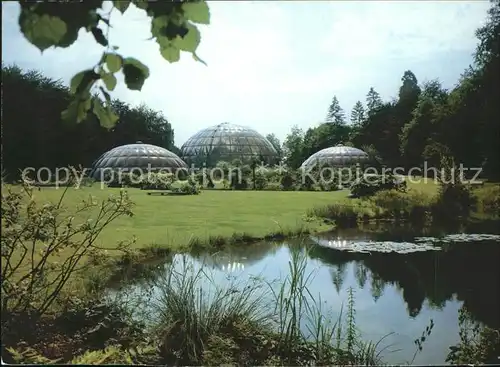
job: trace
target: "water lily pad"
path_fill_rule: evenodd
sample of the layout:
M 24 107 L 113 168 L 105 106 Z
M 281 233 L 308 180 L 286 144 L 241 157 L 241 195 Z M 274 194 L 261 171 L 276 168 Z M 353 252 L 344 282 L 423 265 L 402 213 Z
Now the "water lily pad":
M 470 234 L 463 233 L 459 234 L 453 234 L 447 235 L 443 237 L 418 237 L 413 240 L 418 243 L 453 243 L 457 242 L 464 243 L 470 242 L 491 241 L 500 241 L 500 235 L 492 234 Z
M 384 241 L 337 241 L 319 240 L 313 237 L 312 239 L 321 246 L 336 250 L 357 253 L 398 253 L 403 254 L 426 251 L 437 251 L 441 250 L 441 247 L 435 245 L 431 242 L 421 243 L 404 242 Z

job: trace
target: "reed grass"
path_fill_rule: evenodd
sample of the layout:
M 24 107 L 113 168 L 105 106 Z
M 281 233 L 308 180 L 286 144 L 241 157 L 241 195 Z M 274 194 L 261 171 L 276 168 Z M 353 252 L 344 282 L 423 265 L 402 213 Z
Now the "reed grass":
M 341 311 L 336 319 L 328 317 L 319 296 L 315 298 L 308 288 L 315 272 L 307 272 L 307 248 L 292 246 L 288 272 L 284 278 L 270 282 L 257 277 L 243 282 L 232 279 L 227 282 L 216 282 L 204 266 L 197 268 L 184 257 L 179 261 L 172 263 L 162 277 L 152 284 L 158 291 L 158 295 L 152 302 L 151 323 L 160 346 L 162 357 L 166 363 L 197 364 L 210 365 L 216 363 L 262 365 L 268 364 L 299 365 L 311 363 L 320 364 L 360 364 L 373 365 L 381 363 L 380 343 L 367 343 L 362 340 L 356 327 L 354 294 L 352 290 L 348 293 L 347 318 Z

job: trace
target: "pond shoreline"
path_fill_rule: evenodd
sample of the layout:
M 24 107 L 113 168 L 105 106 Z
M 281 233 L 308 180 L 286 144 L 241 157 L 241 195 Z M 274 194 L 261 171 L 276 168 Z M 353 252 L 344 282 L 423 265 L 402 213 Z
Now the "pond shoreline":
M 308 228 L 299 227 L 285 232 L 272 233 L 262 236 L 253 236 L 243 233 L 235 233 L 230 236 L 210 236 L 205 239 L 194 238 L 185 246 L 178 248 L 173 248 L 167 245 L 149 245 L 138 249 L 134 249 L 132 253 L 127 253 L 117 258 L 106 260 L 111 260 L 113 270 L 110 277 L 116 278 L 119 273 L 131 271 L 135 267 L 140 267 L 147 263 L 154 262 L 161 259 L 167 258 L 175 254 L 187 254 L 195 252 L 217 252 L 237 245 L 249 246 L 257 244 L 264 241 L 274 242 L 290 240 L 296 239 L 308 235 L 319 236 L 331 233 L 338 230 L 345 229 L 358 229 L 372 225 L 395 226 L 402 228 L 406 225 L 413 224 L 411 220 L 380 218 L 373 218 L 368 220 L 357 221 L 355 225 L 347 226 L 339 226 L 332 220 L 326 219 L 322 221 L 329 224 L 329 228 L 318 230 L 312 230 Z M 499 219 L 488 219 L 470 218 L 465 223 L 468 225 L 481 227 L 485 225 L 500 223 Z M 388 230 L 375 229 L 367 229 L 370 231 L 382 233 Z M 429 224 L 421 227 L 422 230 L 433 227 Z M 500 234 L 499 229 L 496 234 Z
M 398 220 L 383 218 L 378 219 L 374 218 L 367 221 L 358 221 L 355 226 L 339 226 L 329 220 L 331 226 L 327 229 L 317 230 L 311 230 L 307 228 L 299 228 L 280 233 L 272 233 L 262 236 L 252 236 L 245 234 L 236 233 L 231 236 L 211 236 L 204 240 L 194 238 L 186 247 L 176 248 L 158 245 L 148 246 L 140 248 L 116 258 L 107 259 L 104 265 L 107 269 L 107 284 L 113 284 L 123 276 L 128 279 L 132 278 L 141 273 L 142 269 L 153 263 L 164 262 L 176 254 L 214 253 L 230 249 L 239 245 L 250 246 L 263 242 L 283 242 L 289 240 L 295 240 L 305 236 L 319 236 L 328 235 L 341 230 L 361 230 L 367 233 L 385 233 L 396 228 L 401 229 L 413 223 L 408 220 Z M 482 232 L 491 227 L 499 228 L 500 220 L 469 218 L 463 225 L 477 229 Z M 451 227 L 447 229 L 447 233 L 459 233 L 460 229 Z M 419 233 L 432 228 L 432 224 L 420 227 Z M 492 232 L 500 235 L 500 229 Z M 317 246 L 328 248 L 328 247 L 317 244 Z M 342 250 L 333 248 L 338 252 Z M 436 227 L 442 229 L 441 225 Z

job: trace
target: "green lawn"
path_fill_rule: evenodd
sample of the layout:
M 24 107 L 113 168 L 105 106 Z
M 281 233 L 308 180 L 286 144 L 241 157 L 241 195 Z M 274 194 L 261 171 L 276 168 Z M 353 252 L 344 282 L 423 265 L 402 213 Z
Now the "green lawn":
M 191 237 L 206 238 L 211 235 L 230 236 L 235 233 L 246 233 L 253 236 L 261 236 L 284 229 L 291 229 L 306 226 L 312 230 L 321 229 L 320 222 L 308 222 L 303 219 L 306 210 L 315 206 L 344 200 L 348 200 L 346 191 L 330 192 L 293 192 L 204 190 L 200 195 L 186 196 L 150 196 L 138 189 L 127 189 L 131 200 L 135 203 L 133 217 L 123 217 L 116 220 L 101 234 L 99 241 L 102 246 L 111 246 L 122 240 L 130 239 L 135 235 L 139 246 L 154 244 L 176 247 L 186 245 Z M 97 186 L 78 190 L 70 189 L 64 202 L 66 207 L 72 208 L 88 195 L 94 195 L 99 201 L 111 194 L 118 194 L 119 189 L 108 189 L 100 190 Z M 42 201 L 55 201 L 63 191 L 52 188 L 45 188 L 35 194 Z
M 230 236 L 235 233 L 245 233 L 258 237 L 282 230 L 290 230 L 305 227 L 313 231 L 327 229 L 321 221 L 306 221 L 305 212 L 313 207 L 342 202 L 353 205 L 357 200 L 347 198 L 348 190 L 330 192 L 238 191 L 214 190 L 204 190 L 200 195 L 188 196 L 150 196 L 138 189 L 127 189 L 131 199 L 135 204 L 133 218 L 125 217 L 117 219 L 99 237 L 100 246 L 114 246 L 118 241 L 130 239 L 136 235 L 138 247 L 154 244 L 172 247 L 181 247 L 187 244 L 191 237 L 206 238 L 211 235 Z M 119 189 L 100 189 L 99 185 L 77 189 L 69 189 L 64 202 L 66 207 L 74 208 L 76 204 L 90 194 L 101 200 L 112 194 L 118 194 Z M 64 189 L 44 188 L 34 194 L 43 201 L 56 201 Z M 435 184 L 409 184 L 413 188 L 430 193 L 435 192 Z

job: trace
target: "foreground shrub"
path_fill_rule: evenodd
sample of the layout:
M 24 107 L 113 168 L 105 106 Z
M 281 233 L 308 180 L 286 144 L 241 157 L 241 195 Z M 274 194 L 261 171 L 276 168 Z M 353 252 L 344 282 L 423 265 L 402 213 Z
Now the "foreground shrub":
M 33 194 L 33 188 L 25 181 L 21 190 L 2 188 L 1 223 L 2 228 L 1 245 L 2 268 L 1 277 L 2 295 L 1 293 L 2 311 L 4 315 L 32 311 L 35 318 L 41 317 L 58 298 L 71 277 L 85 266 L 83 261 L 90 256 L 97 257 L 102 250 L 96 245 L 96 240 L 104 228 L 120 216 L 131 216 L 132 204 L 125 191 L 120 191 L 118 196 L 111 196 L 101 203 L 90 197 L 68 213 L 63 205 L 67 187 L 57 203 L 38 203 Z M 92 218 L 78 224 L 74 215 L 97 211 L 97 215 Z M 115 249 L 125 250 L 124 246 L 119 246 Z

